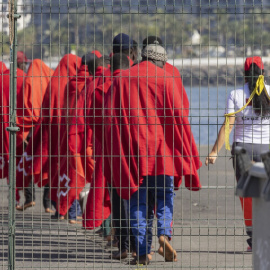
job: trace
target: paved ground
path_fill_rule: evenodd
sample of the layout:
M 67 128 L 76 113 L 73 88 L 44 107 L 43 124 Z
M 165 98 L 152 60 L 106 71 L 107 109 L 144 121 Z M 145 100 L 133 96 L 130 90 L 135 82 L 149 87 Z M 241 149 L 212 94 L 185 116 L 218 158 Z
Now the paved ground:
M 216 164 L 208 169 L 204 165 L 200 170 L 200 176 L 203 188 L 200 192 L 191 192 L 184 188 L 176 193 L 175 205 L 173 245 L 178 254 L 178 263 L 166 263 L 161 256 L 155 253 L 152 262 L 147 268 L 148 269 L 252 269 L 252 254 L 245 252 L 247 247 L 239 199 L 234 196 L 234 190 L 235 182 L 229 153 L 222 152 Z M 41 191 L 37 189 L 37 204 L 33 209 L 28 209 L 23 213 L 16 212 L 16 269 L 140 269 L 146 269 L 145 267 L 135 267 L 129 265 L 130 259 L 126 259 L 120 262 L 109 259 L 113 250 L 105 248 L 105 242 L 92 231 L 85 232 L 80 226 L 68 225 L 66 221 L 59 222 L 50 219 L 50 215 L 43 212 L 40 202 Z M 2 233 L 0 240 L 0 269 L 7 269 L 8 211 L 7 188 L 2 186 L 0 192 L 0 213 L 1 217 L 0 226 Z M 207 147 L 200 147 L 200 153 L 202 162 L 208 151 Z M 154 241 L 154 252 L 159 247 L 155 236 Z

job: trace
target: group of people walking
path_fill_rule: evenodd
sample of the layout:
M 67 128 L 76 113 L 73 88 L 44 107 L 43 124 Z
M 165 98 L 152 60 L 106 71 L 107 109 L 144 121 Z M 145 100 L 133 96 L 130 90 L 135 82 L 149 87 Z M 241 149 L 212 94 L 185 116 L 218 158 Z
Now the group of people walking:
M 17 135 L 17 210 L 22 211 L 35 205 L 34 184 L 44 187 L 43 205 L 46 212 L 53 213 L 52 219 L 67 219 L 71 224 L 80 223 L 86 229 L 92 230 L 101 226 L 102 235 L 113 241 L 118 251 L 111 256 L 115 259 L 125 259 L 132 250 L 134 264 L 149 264 L 151 260 L 153 218 L 157 218 L 158 253 L 167 261 L 177 261 L 177 253 L 171 244 L 173 220 L 174 198 L 174 190 L 179 188 L 184 176 L 185 186 L 190 190 L 198 191 L 201 187 L 198 170 L 202 165 L 189 122 L 189 102 L 178 70 L 167 62 L 167 54 L 161 39 L 155 36 L 149 36 L 142 41 L 141 60 L 138 60 L 138 43 L 126 34 L 122 33 L 114 36 L 112 52 L 108 57 L 95 50 L 86 54 L 81 58 L 72 54 L 64 55 L 55 70 L 50 69 L 40 58 L 29 61 L 22 52 L 18 52 L 17 87 L 17 126 L 21 128 Z M 266 149 L 265 145 L 269 145 L 269 119 L 262 117 L 269 113 L 268 87 L 263 83 L 264 90 L 262 94 L 255 93 L 252 103 L 248 98 L 256 87 L 256 83 L 264 72 L 262 61 L 258 56 L 246 59 L 245 70 L 246 83 L 243 89 L 232 91 L 228 99 L 227 116 L 230 126 L 236 125 L 234 146 L 240 144 L 248 148 L 252 159 L 258 161 L 260 152 Z M 2 135 L 0 174 L 8 179 L 9 139 L 6 129 L 9 121 L 9 71 L 5 70 L 2 62 L 1 80 L 2 92 L 1 99 Z M 215 163 L 218 153 L 225 141 L 226 120 L 219 133 L 217 141 L 205 163 Z M 251 199 L 241 199 L 248 233 L 252 238 L 251 207 Z M 80 204 L 80 194 L 90 184 L 86 205 Z M 19 190 L 24 190 L 25 199 L 23 205 L 19 205 Z M 241 112 L 237 112 L 246 102 L 250 103 Z M 28 70 L 21 70 L 28 61 L 30 65 Z M 236 178 L 240 179 L 235 164 Z

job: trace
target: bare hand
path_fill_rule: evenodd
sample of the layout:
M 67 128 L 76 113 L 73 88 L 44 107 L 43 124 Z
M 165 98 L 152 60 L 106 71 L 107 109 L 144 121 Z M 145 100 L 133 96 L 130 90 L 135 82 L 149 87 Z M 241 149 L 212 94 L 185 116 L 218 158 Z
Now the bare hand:
M 205 165 L 207 166 L 209 164 L 214 164 L 218 156 L 217 153 L 213 152 L 211 152 L 207 158 L 206 156 Z

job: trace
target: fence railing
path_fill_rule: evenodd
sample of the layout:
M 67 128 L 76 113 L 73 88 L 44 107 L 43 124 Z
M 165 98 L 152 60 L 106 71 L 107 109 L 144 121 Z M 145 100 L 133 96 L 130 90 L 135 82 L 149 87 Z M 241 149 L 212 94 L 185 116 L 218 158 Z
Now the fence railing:
M 239 177 L 234 150 L 240 142 L 256 163 L 261 153 L 269 148 L 269 113 L 267 107 L 269 57 L 270 1 L 171 1 L 108 1 L 61 0 L 57 1 L 38 1 L 2 0 L 0 4 L 1 34 L 0 44 L 1 56 L 0 68 L 1 90 L 0 96 L 1 120 L 0 160 L 1 186 L 0 192 L 1 210 L 0 266 L 4 269 L 189 269 L 252 269 L 252 199 L 235 197 L 235 187 Z M 262 74 L 266 93 L 252 100 L 244 111 L 228 119 L 234 128 L 229 137 L 232 152 L 221 147 L 225 141 L 225 113 L 235 112 L 246 104 L 253 89 L 249 78 L 257 78 Z M 254 75 L 255 63 L 259 71 Z

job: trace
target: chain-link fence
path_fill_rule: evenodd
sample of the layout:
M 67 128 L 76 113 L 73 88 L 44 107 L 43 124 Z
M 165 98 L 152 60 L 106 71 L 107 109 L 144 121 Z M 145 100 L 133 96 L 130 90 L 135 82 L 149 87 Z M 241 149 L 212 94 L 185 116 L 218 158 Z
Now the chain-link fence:
M 1 269 L 147 269 L 252 269 L 252 200 L 235 197 L 235 187 L 239 177 L 233 147 L 240 145 L 247 148 L 253 161 L 260 161 L 259 154 L 269 149 L 269 94 L 268 79 L 269 56 L 270 0 L 231 0 L 221 1 L 199 0 L 186 1 L 122 0 L 60 0 L 56 1 L 18 0 L 1 0 L 1 63 L 1 147 L 0 151 L 1 191 Z M 229 139 L 233 151 L 221 147 Z M 251 97 L 260 88 L 262 92 Z M 263 86 L 256 88 L 256 81 Z M 228 137 L 233 126 L 235 131 Z M 224 114 L 228 114 L 226 124 Z

